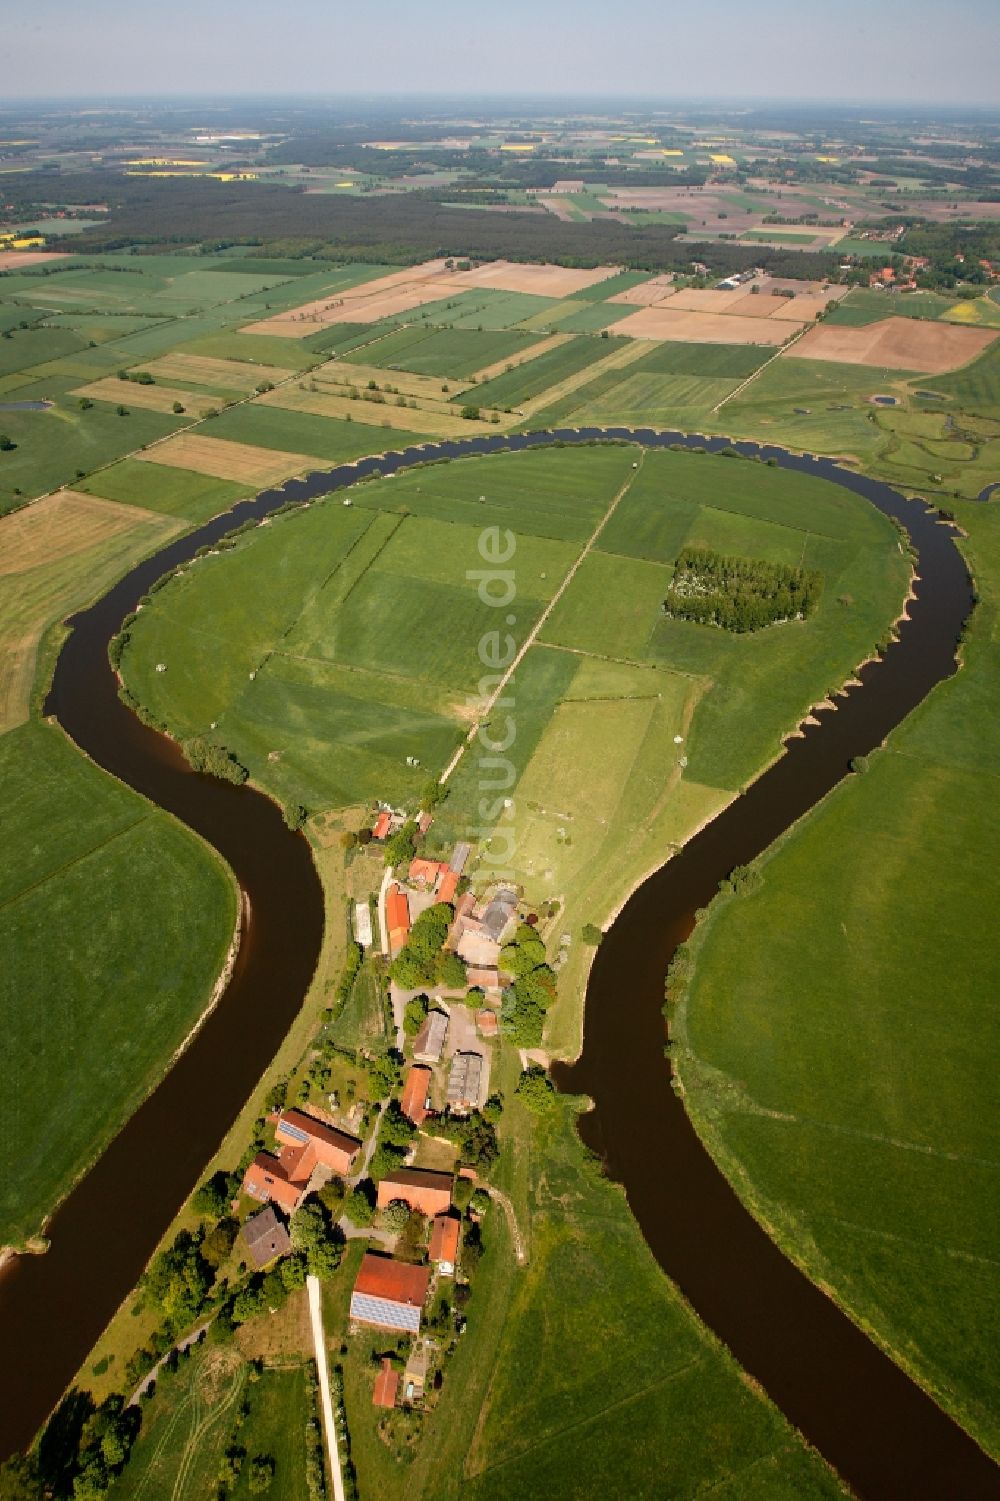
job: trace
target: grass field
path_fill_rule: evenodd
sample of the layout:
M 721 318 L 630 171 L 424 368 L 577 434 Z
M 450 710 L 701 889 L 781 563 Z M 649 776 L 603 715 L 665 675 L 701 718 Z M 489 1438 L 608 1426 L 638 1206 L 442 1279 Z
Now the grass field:
M 898 293 L 856 288 L 843 298 L 827 316 L 829 323 L 855 326 L 863 326 L 890 316 L 936 319 L 942 318 L 958 305 L 955 299 L 930 292 Z
M 480 369 L 503 358 L 511 357 L 529 348 L 534 339 L 527 333 L 511 329 L 497 330 L 459 327 L 453 328 L 411 326 L 399 329 L 365 348 L 363 362 L 388 370 L 396 367 L 419 374 L 434 375 L 446 379 L 468 379 Z
M 238 1441 L 248 1456 L 237 1482 L 226 1494 L 240 1501 L 253 1495 L 249 1483 L 249 1461 L 259 1453 L 275 1459 L 274 1477 L 265 1494 L 273 1501 L 307 1501 L 305 1428 L 310 1406 L 304 1366 L 266 1367 L 257 1381 L 248 1380 L 249 1367 L 233 1349 L 196 1347 L 174 1373 L 161 1374 L 154 1399 L 143 1408 L 143 1425 L 127 1467 L 108 1494 L 123 1501 L 160 1501 L 200 1501 L 216 1493 L 219 1468 L 228 1444 Z M 249 1401 L 249 1415 L 236 1427 L 242 1400 Z
M 228 948 L 236 915 L 235 891 L 220 864 L 192 836 L 86 761 L 57 730 L 33 721 L 0 738 L 0 772 L 6 857 L 0 895 L 4 958 L 2 977 L 5 1044 L 0 1062 L 0 1130 L 8 1155 L 0 1201 L 0 1244 L 21 1242 L 37 1232 L 43 1219 L 143 1098 L 203 1010 Z
M 997 1015 L 993 1001 L 1000 981 L 993 932 L 994 856 L 1000 825 L 990 787 L 1000 768 L 996 631 L 1000 593 L 1000 519 L 996 510 L 969 506 L 961 510 L 968 554 L 982 602 L 974 618 L 963 671 L 933 694 L 892 737 L 867 774 L 842 785 L 766 858 L 762 890 L 718 907 L 698 937 L 696 975 L 683 1013 L 681 1069 L 694 1118 L 734 1182 L 795 1256 L 910 1367 L 993 1453 L 1000 1453 L 1000 1363 L 991 1333 L 1000 1315 L 997 1273 Z
M 376 431 L 367 424 L 291 410 L 263 403 L 230 408 L 200 431 L 217 438 L 270 449 L 315 455 L 329 466 L 351 461 L 362 456 L 425 441 L 423 436 L 406 430 Z M 382 409 L 372 406 L 372 411 L 381 420 Z
M 944 375 L 929 377 L 919 383 L 919 389 L 928 389 L 940 392 L 950 398 L 966 411 L 996 419 L 1000 413 L 1000 340 L 975 360 L 960 370 Z
M 127 459 L 100 471 L 80 486 L 88 493 L 195 523 L 205 520 L 250 495 L 252 487 L 183 470 Z
M 528 362 L 475 387 L 466 398 L 484 406 L 506 408 L 517 406 L 531 397 L 535 397 L 596 361 L 604 358 L 616 348 L 622 347 L 626 341 L 622 339 L 598 339 L 580 335 Z
M 17 392 L 16 400 L 48 397 L 55 403 L 46 411 L 0 412 L 0 429 L 17 445 L 13 451 L 0 453 L 0 513 L 27 498 L 73 483 L 89 472 L 168 434 L 192 419 L 142 410 L 128 406 L 127 394 L 122 400 L 130 415 L 121 418 L 109 404 L 97 403 L 88 411 L 80 411 L 77 398 L 68 394 L 68 387 L 80 385 L 79 379 L 57 377 L 43 382 L 40 389 L 31 386 Z

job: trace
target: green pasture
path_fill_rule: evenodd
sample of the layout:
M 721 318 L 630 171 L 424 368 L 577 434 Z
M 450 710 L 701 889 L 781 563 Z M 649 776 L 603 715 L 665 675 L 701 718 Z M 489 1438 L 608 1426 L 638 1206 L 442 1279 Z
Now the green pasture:
M 192 523 L 200 523 L 229 508 L 238 500 L 250 498 L 252 487 L 199 474 L 186 470 L 129 459 L 124 460 L 100 471 L 78 486 L 84 492 L 183 519 Z
M 78 399 L 69 393 L 79 378 L 52 378 L 8 396 L 8 400 L 51 399 L 54 405 L 43 411 L 0 412 L 0 429 L 16 446 L 12 451 L 0 452 L 0 512 L 18 502 L 17 489 L 23 497 L 32 497 L 66 485 L 72 487 L 79 478 L 178 429 L 191 419 L 128 406 L 128 392 L 123 382 L 122 402 L 129 414 L 123 417 L 108 403 L 96 403 L 87 411 L 80 410 Z M 94 371 L 83 378 L 94 379 Z
M 917 388 L 940 392 L 966 411 L 997 420 L 1000 415 L 1000 339 L 981 354 L 978 358 L 962 368 L 949 374 L 937 375 L 918 381 Z
M 283 451 L 305 454 L 329 461 L 332 466 L 366 456 L 426 442 L 426 438 L 406 431 L 312 414 L 255 402 L 233 407 L 222 412 L 199 430 L 202 435 Z
M 0 738 L 0 764 L 6 856 L 0 910 L 5 960 L 2 971 L 6 1039 L 0 1066 L 0 1130 L 9 1154 L 0 1199 L 0 1243 L 19 1243 L 38 1232 L 43 1220 L 139 1104 L 203 1010 L 228 948 L 236 913 L 235 891 L 220 863 L 194 837 L 85 760 L 56 729 L 34 721 Z
M 473 388 L 467 395 L 453 398 L 457 404 L 469 399 L 486 407 L 508 408 L 534 397 L 624 345 L 624 338 L 595 339 L 587 336 L 579 336 Z
M 363 362 L 387 369 L 398 368 L 421 374 L 438 376 L 444 379 L 467 379 L 480 369 L 525 350 L 535 341 L 523 331 L 464 328 L 443 328 L 412 326 L 399 329 L 365 349 Z
M 868 459 L 877 452 L 881 442 L 876 410 L 867 399 L 874 393 L 894 394 L 903 399 L 908 395 L 910 378 L 905 372 L 891 372 L 888 377 L 882 372 L 845 364 L 781 357 L 775 360 L 737 396 L 725 404 L 717 423 L 728 434 L 784 445 L 796 450 Z
M 997 625 L 1000 529 L 994 508 L 961 508 L 966 550 L 981 598 L 959 674 L 937 689 L 892 736 L 865 774 L 851 777 L 768 855 L 757 892 L 719 905 L 698 935 L 695 974 L 680 1018 L 681 1070 L 693 1116 L 732 1180 L 797 1259 L 888 1346 L 992 1453 L 1000 1452 L 1000 1362 L 990 1333 L 1000 1313 L 994 1258 L 998 1231 L 997 1156 L 997 958 L 993 935 L 994 856 L 1000 825 L 989 786 L 999 771 Z

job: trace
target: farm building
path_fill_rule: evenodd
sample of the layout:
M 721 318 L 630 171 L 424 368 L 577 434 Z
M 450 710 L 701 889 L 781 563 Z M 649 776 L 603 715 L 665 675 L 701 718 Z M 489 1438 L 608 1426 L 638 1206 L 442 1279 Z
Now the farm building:
M 450 1174 L 431 1170 L 402 1168 L 396 1170 L 379 1180 L 377 1194 L 377 1207 L 381 1209 L 396 1201 L 403 1201 L 413 1210 L 431 1217 L 447 1211 L 451 1204 L 452 1178 Z
M 421 1314 L 430 1279 L 430 1269 L 367 1252 L 363 1259 L 352 1291 L 350 1316 L 353 1321 L 387 1329 L 416 1334 L 419 1330 Z
M 407 1073 L 400 1099 L 400 1107 L 404 1115 L 417 1127 L 422 1125 L 428 1114 L 427 1104 L 432 1076 L 430 1068 L 419 1065 L 412 1065 Z
M 429 1248 L 429 1257 L 442 1275 L 450 1276 L 454 1275 L 460 1241 L 460 1223 L 459 1218 L 447 1214 L 437 1216 L 433 1219 Z
M 292 1247 L 291 1239 L 285 1226 L 270 1204 L 244 1224 L 242 1232 L 250 1257 L 259 1269 L 275 1259 L 288 1253 Z
M 499 1018 L 495 1011 L 488 1009 L 482 1009 L 476 1012 L 476 1025 L 481 1036 L 485 1038 L 495 1038 L 499 1032 Z
M 479 1107 L 483 1068 L 483 1055 L 474 1051 L 461 1051 L 453 1055 L 447 1090 L 447 1103 L 450 1108 L 460 1110 L 475 1109 Z
M 413 1049 L 414 1058 L 421 1063 L 437 1063 L 442 1055 L 447 1035 L 449 1019 L 442 1011 L 431 1010 L 414 1040 Z
M 384 841 L 390 832 L 391 819 L 391 815 L 388 810 L 383 810 L 379 814 L 372 829 L 372 839 L 378 841 Z
M 272 1201 L 291 1214 L 297 1209 L 308 1191 L 313 1174 L 317 1168 L 325 1168 L 340 1175 L 348 1172 L 361 1146 L 359 1141 L 334 1127 L 301 1110 L 292 1109 L 280 1115 L 276 1128 L 279 1153 L 260 1152 L 247 1169 L 243 1184 L 244 1191 L 263 1202 Z
M 409 865 L 408 878 L 412 883 L 433 890 L 443 873 L 447 871 L 448 866 L 439 862 L 418 857 L 414 857 Z
M 247 1168 L 242 1185 L 243 1191 L 264 1203 L 274 1202 L 288 1213 L 294 1213 L 305 1195 L 306 1185 L 301 1182 L 291 1182 L 281 1161 L 271 1153 L 260 1151 Z
M 393 955 L 404 946 L 410 930 L 410 917 L 408 900 L 406 894 L 397 884 L 393 883 L 388 888 L 385 901 L 386 923 L 388 931 L 390 950 Z
M 501 988 L 498 969 L 491 967 L 476 967 L 467 969 L 467 984 L 471 987 L 478 987 L 485 991 L 499 991 Z
M 391 1409 L 395 1407 L 400 1377 L 388 1358 L 383 1358 L 381 1368 L 375 1380 L 372 1400 L 374 1406 L 382 1408 Z
M 438 901 L 451 904 L 454 900 L 459 880 L 459 876 L 457 872 L 446 868 L 442 873 L 435 894 Z
M 449 862 L 449 868 L 458 875 L 462 874 L 471 852 L 471 845 L 466 842 L 458 842 L 455 846 Z
M 500 944 L 517 909 L 517 897 L 515 892 L 508 888 L 500 888 L 479 915 L 479 921 L 482 927 L 495 943 Z
M 362 1145 L 358 1140 L 308 1113 L 297 1109 L 291 1109 L 281 1113 L 276 1128 L 276 1138 L 282 1145 L 282 1160 L 288 1168 L 290 1178 L 308 1176 L 316 1165 L 327 1167 L 340 1176 L 349 1171 Z M 292 1158 L 297 1153 L 297 1161 L 293 1163 Z
M 367 901 L 360 901 L 355 903 L 354 909 L 353 928 L 356 942 L 366 950 L 372 947 L 373 937 L 370 906 Z

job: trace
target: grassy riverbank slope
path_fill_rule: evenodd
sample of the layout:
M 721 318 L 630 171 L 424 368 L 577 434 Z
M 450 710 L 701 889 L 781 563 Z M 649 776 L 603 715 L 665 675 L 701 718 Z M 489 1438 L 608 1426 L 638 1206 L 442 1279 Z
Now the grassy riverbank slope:
M 906 1365 L 994 1453 L 1000 1454 L 1000 1361 L 992 1334 L 1000 1315 L 997 1270 L 1000 1094 L 996 1064 L 1000 1033 L 996 1004 L 1000 973 L 995 940 L 995 853 L 1000 837 L 995 785 L 1000 769 L 998 625 L 1000 597 L 1000 511 L 969 505 L 959 511 L 980 596 L 959 676 L 940 686 L 874 757 L 867 773 L 844 783 L 765 859 L 762 889 L 718 904 L 698 935 L 696 972 L 677 1024 L 678 1062 L 691 1112 L 725 1171 L 781 1243 Z

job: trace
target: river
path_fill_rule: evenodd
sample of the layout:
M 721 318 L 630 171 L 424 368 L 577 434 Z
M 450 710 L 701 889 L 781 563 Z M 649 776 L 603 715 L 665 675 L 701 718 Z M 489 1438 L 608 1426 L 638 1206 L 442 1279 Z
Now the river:
M 581 1120 L 582 1133 L 621 1181 L 649 1246 L 698 1312 L 789 1417 L 862 1496 L 952 1498 L 1000 1496 L 1000 1471 L 958 1427 L 782 1255 L 737 1199 L 698 1138 L 671 1087 L 660 1009 L 668 960 L 725 874 L 761 851 L 846 774 L 849 758 L 871 749 L 955 666 L 955 643 L 972 601 L 965 565 L 947 529 L 923 506 L 831 463 L 750 444 L 733 445 L 846 485 L 907 526 L 919 550 L 919 582 L 898 642 L 860 674 L 863 683 L 806 731 L 756 783 L 632 896 L 599 949 L 587 990 L 584 1052 L 577 1065 L 557 1069 L 559 1086 L 592 1096 L 596 1109 Z M 2 1455 L 28 1443 L 84 1360 L 267 1066 L 302 1003 L 320 951 L 323 896 L 306 840 L 286 829 L 277 806 L 260 793 L 192 773 L 171 741 L 146 728 L 121 704 L 107 657 L 108 640 L 153 581 L 244 520 L 264 516 L 289 500 L 311 499 L 373 473 L 388 473 L 421 461 L 599 438 L 628 438 L 653 446 L 729 446 L 726 439 L 619 428 L 492 436 L 423 445 L 290 481 L 189 532 L 134 569 L 97 603 L 73 617 L 45 708 L 93 760 L 199 832 L 229 862 L 249 903 L 249 917 L 230 985 L 190 1046 L 51 1218 L 47 1255 L 14 1259 L 0 1275 Z M 650 1171 L 651 1141 L 659 1142 L 662 1171 Z

